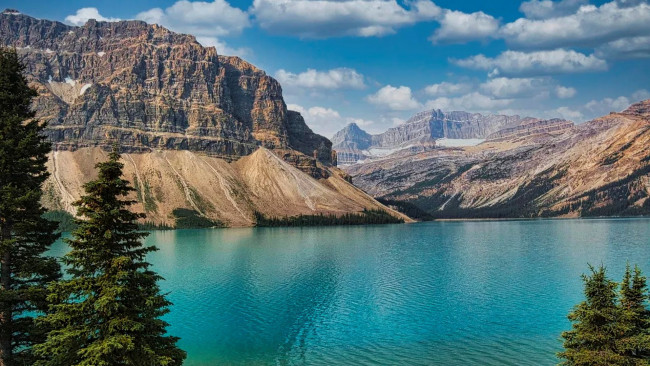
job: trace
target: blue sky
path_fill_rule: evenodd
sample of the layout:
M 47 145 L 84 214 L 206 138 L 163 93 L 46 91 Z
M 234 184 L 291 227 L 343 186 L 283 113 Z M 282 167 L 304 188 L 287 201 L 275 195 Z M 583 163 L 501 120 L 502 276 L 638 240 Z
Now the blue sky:
M 418 111 L 434 108 L 486 113 L 517 114 L 544 118 L 559 117 L 580 122 L 624 108 L 631 102 L 650 98 L 650 6 L 647 1 L 621 0 L 590 2 L 586 0 L 471 1 L 389 0 L 240 0 L 192 1 L 114 0 L 108 1 L 68 0 L 64 2 L 3 0 L 3 8 L 15 8 L 29 15 L 81 26 L 89 17 L 100 20 L 139 19 L 163 25 L 175 31 L 194 34 L 205 46 L 215 46 L 220 54 L 242 56 L 282 82 L 286 102 L 293 109 L 299 110 L 314 130 L 328 137 L 351 121 L 376 134 L 400 123 Z

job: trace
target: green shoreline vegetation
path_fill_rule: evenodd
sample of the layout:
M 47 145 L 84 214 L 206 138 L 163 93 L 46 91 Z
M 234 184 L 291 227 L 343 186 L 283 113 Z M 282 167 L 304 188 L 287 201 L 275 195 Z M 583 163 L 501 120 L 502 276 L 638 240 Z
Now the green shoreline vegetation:
M 304 215 L 280 217 L 268 217 L 255 211 L 256 227 L 294 227 L 348 225 L 383 224 L 389 224 L 404 223 L 404 220 L 395 217 L 383 210 L 371 209 L 372 210 L 365 209 L 360 213 L 347 213 L 339 216 L 331 214 Z

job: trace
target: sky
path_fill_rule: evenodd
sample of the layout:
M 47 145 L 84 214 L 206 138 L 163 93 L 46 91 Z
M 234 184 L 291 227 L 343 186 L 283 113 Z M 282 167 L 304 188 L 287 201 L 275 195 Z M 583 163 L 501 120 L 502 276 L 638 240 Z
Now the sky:
M 567 119 L 580 123 L 613 111 L 619 111 L 636 101 L 650 98 L 650 5 L 647 0 L 618 0 L 608 1 L 570 0 L 487 1 L 415 0 L 219 0 L 212 1 L 140 0 L 92 1 L 88 0 L 1 0 L 3 8 L 13 8 L 34 17 L 56 20 L 72 25 L 82 25 L 90 18 L 106 21 L 137 19 L 159 24 L 177 32 L 193 34 L 205 46 L 215 46 L 219 54 L 241 56 L 280 81 L 288 108 L 301 112 L 313 131 L 329 137 L 353 121 L 370 133 L 379 133 L 400 124 L 419 111 L 435 109 Z

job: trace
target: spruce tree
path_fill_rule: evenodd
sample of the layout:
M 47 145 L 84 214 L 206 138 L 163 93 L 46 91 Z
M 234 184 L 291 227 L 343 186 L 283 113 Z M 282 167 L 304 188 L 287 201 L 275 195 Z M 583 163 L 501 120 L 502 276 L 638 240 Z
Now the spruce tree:
M 638 266 L 635 266 L 633 273 L 628 263 L 621 286 L 620 295 L 621 319 L 621 324 L 624 334 L 618 342 L 618 346 L 619 352 L 627 357 L 635 359 L 641 364 L 648 364 L 650 360 L 650 313 L 645 306 L 645 301 L 648 297 L 646 280 Z
M 576 306 L 568 317 L 573 323 L 572 330 L 561 333 L 564 340 L 565 351 L 558 353 L 558 357 L 565 360 L 560 364 L 573 366 L 584 365 L 596 366 L 629 365 L 634 365 L 627 357 L 620 355 L 617 346 L 617 340 L 623 332 L 619 320 L 621 312 L 617 304 L 616 283 L 607 278 L 605 268 L 602 266 L 597 270 L 590 265 L 591 275 L 583 275 L 585 300 Z
M 40 203 L 42 185 L 48 176 L 46 165 L 51 146 L 42 134 L 45 124 L 39 124 L 31 107 L 32 98 L 38 94 L 29 86 L 23 74 L 24 69 L 15 50 L 0 48 L 0 365 L 33 365 L 32 345 L 43 340 L 43 330 L 36 326 L 33 316 L 47 309 L 46 296 L 46 284 L 60 278 L 60 269 L 55 259 L 43 255 L 49 247 L 58 237 L 55 233 L 57 224 L 41 218 L 45 211 Z
M 48 357 L 37 365 L 66 366 L 70 365 L 89 366 L 130 365 L 181 365 L 186 354 L 176 346 L 177 338 L 166 335 L 167 323 L 160 319 L 168 310 L 170 304 L 160 292 L 157 282 L 160 278 L 145 260 L 147 254 L 157 249 L 152 246 L 143 246 L 142 239 L 148 234 L 137 231 L 137 220 L 145 215 L 132 212 L 127 208 L 135 202 L 125 198 L 134 190 L 122 176 L 123 164 L 119 162 L 120 156 L 115 146 L 107 161 L 97 164 L 99 174 L 97 179 L 84 185 L 85 195 L 75 203 L 78 209 L 78 227 L 67 242 L 72 250 L 63 258 L 70 278 L 54 284 L 49 298 L 52 302 L 51 312 L 42 321 L 54 329 L 49 333 L 46 342 L 36 347 L 37 354 Z

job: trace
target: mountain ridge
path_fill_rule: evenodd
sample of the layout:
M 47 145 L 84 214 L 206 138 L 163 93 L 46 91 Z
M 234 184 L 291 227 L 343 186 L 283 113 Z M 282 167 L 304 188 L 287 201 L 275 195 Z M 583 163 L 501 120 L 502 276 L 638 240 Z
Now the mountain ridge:
M 37 119 L 48 123 L 45 133 L 54 146 L 47 166 L 51 174 L 45 185 L 44 204 L 48 209 L 76 213 L 72 203 L 81 196 L 83 184 L 96 177 L 94 165 L 106 158 L 106 153 L 114 143 L 119 143 L 125 168 L 125 176 L 137 190 L 129 197 L 138 202 L 134 207 L 147 215 L 147 221 L 154 225 L 175 226 L 177 210 L 231 226 L 253 226 L 257 212 L 268 217 L 323 214 L 338 215 L 381 209 L 405 221 L 410 218 L 381 204 L 350 183 L 348 175 L 336 167 L 336 156 L 328 139 L 313 132 L 298 112 L 288 110 L 283 98 L 281 85 L 263 71 L 238 57 L 218 55 L 215 48 L 201 46 L 193 36 L 175 33 L 163 27 L 139 21 L 100 22 L 92 19 L 79 27 L 5 11 L 0 16 L 0 46 L 15 47 L 24 64 L 27 80 L 39 92 L 33 103 Z
M 568 217 L 650 214 L 650 152 L 647 148 L 650 144 L 650 99 L 632 105 L 624 111 L 613 113 L 554 133 L 512 134 L 474 146 L 454 149 L 435 149 L 423 152 L 398 154 L 379 160 L 353 165 L 346 168 L 355 183 L 374 196 L 385 200 L 411 203 L 435 218 Z
M 370 135 L 356 126 L 361 131 L 354 134 L 347 133 L 349 125 L 335 134 L 332 140 L 334 149 L 339 157 L 338 162 L 344 165 L 353 164 L 368 158 L 378 158 L 406 148 L 421 150 L 430 149 L 436 145 L 436 140 L 443 139 L 467 140 L 474 139 L 482 139 L 489 140 L 503 138 L 513 135 L 523 135 L 539 133 L 557 133 L 573 126 L 573 122 L 560 119 L 543 120 L 538 118 L 491 114 L 484 114 L 461 111 L 444 112 L 438 108 L 417 113 L 411 117 L 407 121 L 380 134 Z M 369 149 L 386 150 L 386 153 L 372 154 Z M 357 141 L 361 137 L 363 142 Z M 366 143 L 367 138 L 370 142 Z

